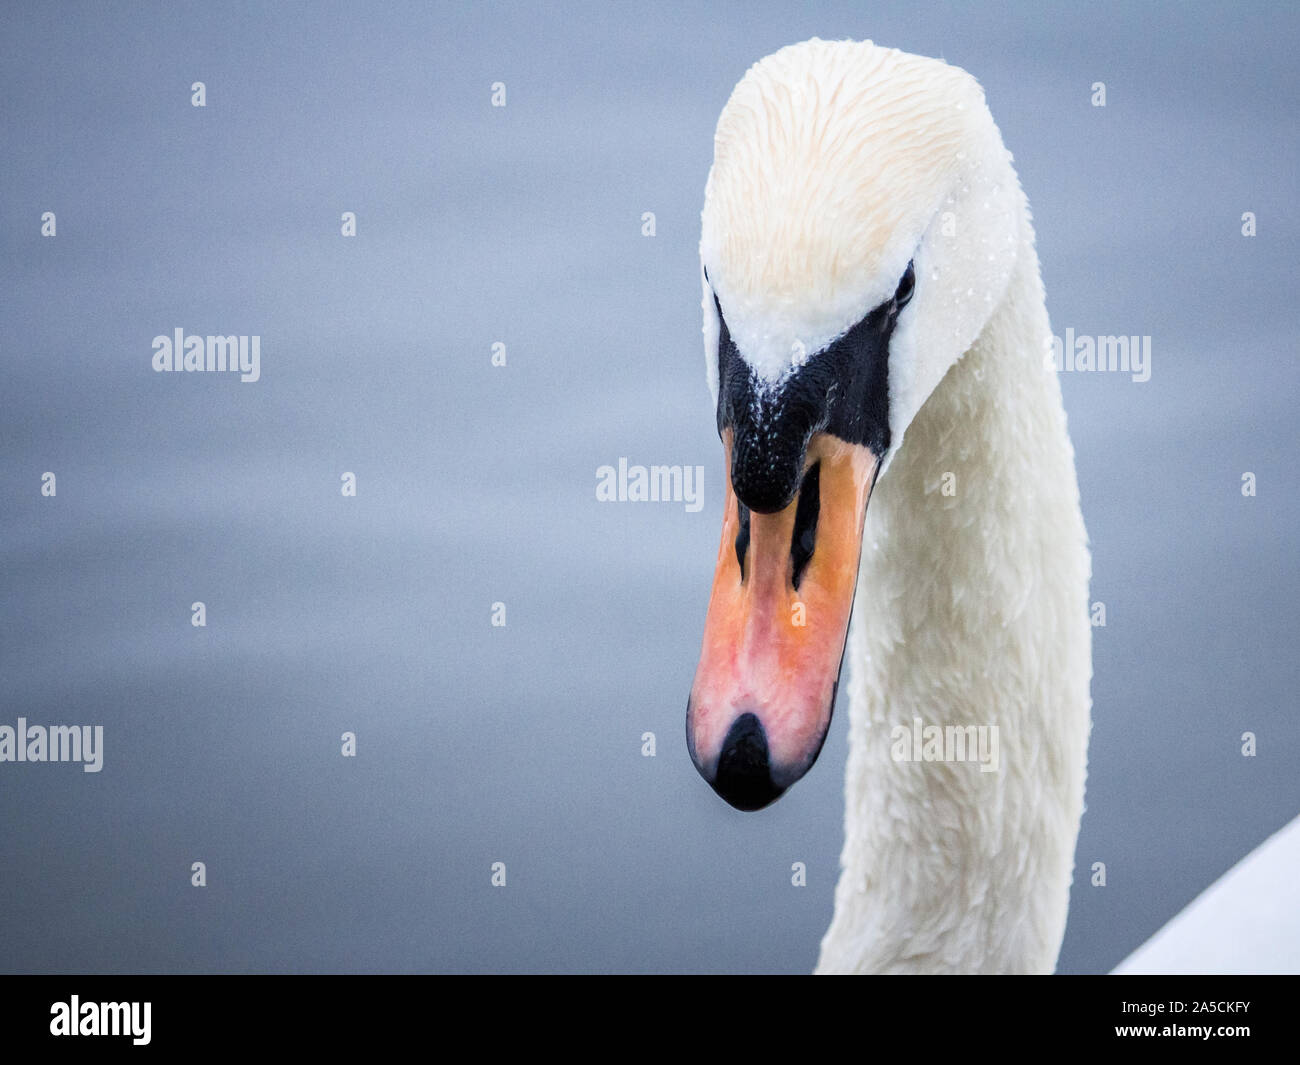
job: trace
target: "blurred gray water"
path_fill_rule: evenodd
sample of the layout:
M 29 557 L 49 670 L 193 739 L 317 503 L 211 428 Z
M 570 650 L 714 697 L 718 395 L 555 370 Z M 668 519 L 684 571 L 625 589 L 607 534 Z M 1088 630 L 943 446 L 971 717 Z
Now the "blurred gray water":
M 682 742 L 685 699 L 695 665 L 721 517 L 722 469 L 702 368 L 696 240 L 714 122 L 733 85 L 756 58 L 808 36 L 869 38 L 962 65 L 981 80 L 1032 203 L 1054 330 L 1152 336 L 1153 376 L 1062 375 L 1106 628 L 1095 630 L 1095 729 L 1063 972 L 1108 970 L 1242 855 L 1300 811 L 1296 593 L 1297 15 L 1284 6 L 908 4 L 503 6 L 7 5 L 1 15 L 3 304 L 0 343 L 0 723 L 103 724 L 105 767 L 0 764 L 0 969 L 7 971 L 809 971 L 828 920 L 842 834 L 843 710 L 814 772 L 769 812 L 739 815 L 698 780 Z M 175 330 L 262 336 L 262 380 L 150 371 L 151 339 Z M 595 470 L 619 460 L 704 465 L 707 505 L 597 503 Z M 339 236 L 341 212 L 357 212 L 357 238 Z M 41 212 L 57 212 L 58 237 L 40 237 Z M 190 626 L 190 602 L 206 602 L 207 628 Z M 358 757 L 339 756 L 343 731 L 358 734 Z M 1107 887 L 1088 886 L 1092 862 L 1107 863 Z M 190 107 L 191 82 L 206 82 L 207 108 Z M 807 863 L 808 887 L 790 886 L 791 862 Z M 1258 734 L 1258 757 L 1239 755 L 1242 732 Z M 340 496 L 341 472 L 357 473 L 357 498 Z M 208 887 L 189 886 L 194 860 L 207 863 Z M 40 497 L 42 472 L 57 473 L 58 496 Z M 1092 82 L 1107 83 L 1107 107 L 1089 105 Z M 489 885 L 492 862 L 506 862 L 507 887 Z M 1258 497 L 1241 497 L 1242 472 L 1257 474 Z M 507 84 L 507 107 L 488 105 L 494 81 Z M 641 757 L 642 732 L 657 734 L 658 756 Z M 1246 210 L 1257 213 L 1259 236 L 1240 236 Z M 495 601 L 507 603 L 507 627 L 489 625 Z M 656 213 L 656 237 L 641 236 L 641 212 Z M 489 364 L 494 341 L 507 344 L 507 366 Z

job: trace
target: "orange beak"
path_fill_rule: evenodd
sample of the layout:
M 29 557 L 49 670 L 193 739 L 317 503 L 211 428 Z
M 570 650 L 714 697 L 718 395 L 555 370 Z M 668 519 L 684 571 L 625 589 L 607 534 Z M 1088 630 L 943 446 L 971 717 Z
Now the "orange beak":
M 700 659 L 688 705 L 687 740 L 697 770 L 726 801 L 742 811 L 767 806 L 807 772 L 819 754 L 829 727 L 856 585 L 866 508 L 878 468 L 878 459 L 866 446 L 849 444 L 825 433 L 814 434 L 807 447 L 801 484 L 795 499 L 775 514 L 752 512 L 737 498 L 731 480 L 732 430 L 724 432 L 728 474 L 724 523 Z

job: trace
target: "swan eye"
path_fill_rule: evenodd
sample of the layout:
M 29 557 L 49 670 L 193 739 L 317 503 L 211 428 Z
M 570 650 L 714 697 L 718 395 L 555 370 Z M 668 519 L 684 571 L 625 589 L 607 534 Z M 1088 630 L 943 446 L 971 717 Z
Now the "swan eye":
M 911 300 L 915 285 L 915 276 L 913 262 L 909 262 L 908 266 L 900 281 L 894 297 L 895 310 L 901 310 Z

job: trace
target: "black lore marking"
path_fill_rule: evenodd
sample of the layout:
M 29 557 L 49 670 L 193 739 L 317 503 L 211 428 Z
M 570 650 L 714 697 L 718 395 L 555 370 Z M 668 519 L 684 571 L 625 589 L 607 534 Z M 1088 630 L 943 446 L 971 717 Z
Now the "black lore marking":
M 890 446 L 888 383 L 889 344 L 902 307 L 910 301 L 916 280 L 910 262 L 894 297 L 869 312 L 864 318 L 773 388 L 760 381 L 747 364 L 732 339 L 718 297 L 714 295 L 719 321 L 717 426 L 720 434 L 729 426 L 733 431 L 731 471 L 732 486 L 740 501 L 758 513 L 774 513 L 789 505 L 798 490 L 808 443 L 814 432 L 826 432 L 848 443 L 865 445 L 878 457 L 883 457 Z
M 735 541 L 735 549 L 741 572 L 741 581 L 745 580 L 745 561 L 750 539 L 750 509 L 737 500 L 738 509 L 739 529 Z
M 804 571 L 814 554 L 817 522 L 819 513 L 819 464 L 815 464 L 808 472 L 800 489 L 791 546 L 792 574 L 792 585 L 797 592 Z

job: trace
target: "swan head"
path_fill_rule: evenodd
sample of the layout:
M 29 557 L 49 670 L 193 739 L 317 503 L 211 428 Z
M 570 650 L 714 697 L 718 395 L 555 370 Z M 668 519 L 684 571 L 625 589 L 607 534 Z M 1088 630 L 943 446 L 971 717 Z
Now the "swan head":
M 753 66 L 734 90 L 718 121 L 702 219 L 701 260 L 706 366 L 728 473 L 723 530 L 699 665 L 688 704 L 687 743 L 696 768 L 726 801 L 744 810 L 765 807 L 808 771 L 819 753 L 829 727 L 857 581 L 866 509 L 874 484 L 898 451 L 913 417 L 947 371 L 970 346 L 1003 298 L 1020 246 L 1024 198 L 977 81 L 957 67 L 864 42 L 811 41 L 783 49 Z

